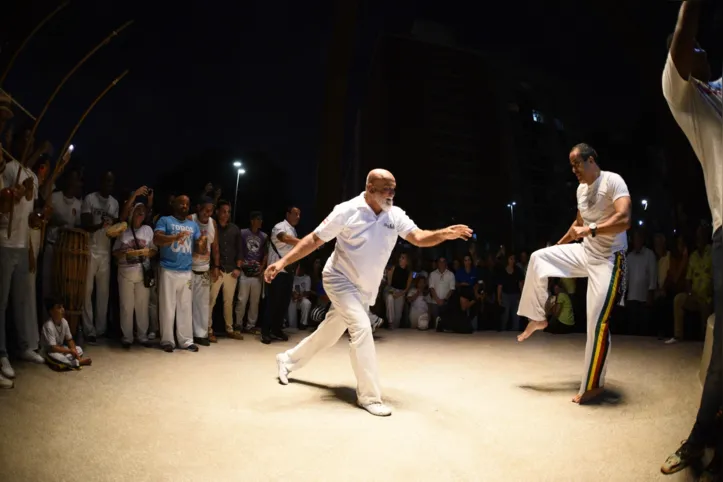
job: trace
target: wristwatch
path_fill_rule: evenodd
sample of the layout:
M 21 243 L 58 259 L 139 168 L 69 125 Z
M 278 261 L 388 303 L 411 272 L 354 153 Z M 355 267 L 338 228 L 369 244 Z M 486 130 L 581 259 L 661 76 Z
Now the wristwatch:
M 597 228 L 597 224 L 595 223 L 590 223 L 588 227 L 589 227 L 591 235 L 593 238 L 596 236 Z

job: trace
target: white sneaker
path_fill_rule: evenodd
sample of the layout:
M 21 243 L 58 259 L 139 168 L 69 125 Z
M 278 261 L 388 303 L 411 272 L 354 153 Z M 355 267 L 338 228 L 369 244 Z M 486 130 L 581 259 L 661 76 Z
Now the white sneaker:
M 151 332 L 149 333 L 148 334 L 148 340 L 155 340 L 156 338 L 156 334 L 155 332 Z
M 673 344 L 678 342 L 678 340 L 674 337 L 665 341 L 665 344 Z
M 15 373 L 7 357 L 2 357 L 0 360 L 0 374 L 5 377 L 11 379 L 15 379 Z
M 40 364 L 45 364 L 45 359 L 34 351 L 30 350 L 26 350 L 20 354 L 20 359 L 24 361 Z
M 380 317 L 370 312 L 368 312 L 373 332 L 375 332 L 378 327 L 381 326 L 384 320 Z
M 364 405 L 358 403 L 359 406 L 367 411 L 373 415 L 382 417 L 391 416 L 392 412 L 391 408 L 380 402 L 375 402 L 377 403 L 372 403 Z
M 289 371 L 286 365 L 285 355 L 282 353 L 276 355 L 276 358 L 278 370 L 278 376 L 279 380 L 282 385 L 288 385 L 288 377 Z
M 10 389 L 14 387 L 14 382 L 11 380 L 6 378 L 1 375 L 0 376 L 0 389 Z

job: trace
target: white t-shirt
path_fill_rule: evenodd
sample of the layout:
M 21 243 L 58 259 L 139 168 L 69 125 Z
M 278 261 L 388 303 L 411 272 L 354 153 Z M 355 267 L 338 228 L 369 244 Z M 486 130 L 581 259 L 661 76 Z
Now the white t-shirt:
M 582 182 L 578 187 L 577 192 L 578 209 L 586 226 L 592 223 L 599 225 L 615 215 L 614 202 L 623 197 L 630 196 L 626 183 L 618 174 L 606 171 L 601 171 L 600 175 L 596 181 L 589 185 Z M 617 252 L 627 250 L 627 236 L 625 231 L 614 235 L 605 235 L 599 234 L 594 237 L 590 236 L 585 237 L 583 243 L 586 251 L 590 254 L 606 258 Z
M 311 291 L 311 279 L 307 274 L 302 276 L 294 276 L 293 289 L 297 294 L 302 294 Z
M 449 270 L 445 269 L 444 273 L 442 273 L 437 269 L 431 273 L 428 283 L 429 287 L 434 290 L 438 298 L 444 300 L 451 291 L 455 290 L 456 284 L 456 279 L 454 274 Z
M 103 198 L 98 191 L 87 195 L 83 201 L 82 208 L 82 214 L 88 213 L 92 214 L 92 224 L 98 224 L 102 223 L 104 218 L 118 219 L 119 215 L 119 205 L 115 198 L 108 196 L 108 198 Z M 106 235 L 106 229 L 99 229 L 92 234 L 90 238 L 90 249 L 92 254 L 109 254 L 111 247 L 111 241 Z
M 410 310 L 421 311 L 428 312 L 428 308 L 427 304 L 432 302 L 431 296 L 427 295 L 420 294 L 415 300 L 410 303 Z M 410 299 L 416 295 L 418 290 L 415 288 L 411 288 L 407 294 L 407 298 Z
M 130 228 L 125 231 L 116 239 L 113 247 L 113 251 L 122 250 L 122 251 L 148 248 L 156 250 L 157 249 L 153 243 L 154 231 L 149 225 L 144 225 L 135 231 L 136 242 Z M 118 266 L 121 271 L 128 273 L 132 271 L 142 273 L 140 257 L 130 257 L 123 256 L 118 259 Z
M 389 212 L 382 211 L 377 215 L 368 205 L 363 194 L 336 206 L 330 215 L 313 231 L 322 241 L 327 242 L 336 238 L 335 250 L 328 260 L 323 270 L 325 288 L 332 289 L 335 278 L 343 278 L 355 285 L 362 295 L 367 305 L 373 305 L 389 258 L 396 244 L 398 236 L 404 238 L 418 228 L 401 208 L 394 206 Z
M 68 341 L 72 340 L 72 337 L 69 326 L 67 321 L 63 318 L 59 326 L 55 324 L 52 319 L 47 320 L 43 325 L 41 333 L 41 338 L 42 346 L 46 349 L 53 346 L 61 346 L 66 345 Z
M 722 79 L 709 83 L 704 83 L 693 78 L 683 79 L 678 72 L 669 53 L 663 74 L 662 83 L 664 96 L 676 121 L 688 139 L 702 166 L 709 205 L 712 215 L 714 231 L 723 225 L 723 125 L 722 121 L 723 103 L 721 96 Z
M 287 220 L 285 220 L 275 225 L 271 233 L 270 240 L 276 248 L 274 251 L 273 247 L 269 247 L 268 260 L 268 264 L 272 264 L 280 259 L 279 255 L 276 254 L 276 249 L 282 257 L 289 253 L 294 246 L 283 242 L 278 239 L 278 235 L 282 232 L 294 237 L 298 237 L 296 230 Z
M 66 198 L 60 190 L 51 194 L 53 212 L 52 217 L 54 226 L 49 228 L 47 234 L 47 242 L 53 244 L 57 241 L 59 230 L 61 226 L 71 228 L 80 226 L 81 222 L 81 201 L 75 197 L 71 198 Z
M 197 214 L 193 214 L 191 217 L 194 222 L 198 225 L 202 236 L 207 236 L 207 250 L 206 254 L 199 254 L 194 251 L 192 257 L 192 271 L 204 272 L 208 271 L 210 268 L 211 246 L 214 241 L 216 233 L 213 219 L 209 218 L 208 223 L 202 224 L 198 219 Z
M 19 180 L 17 184 L 21 184 L 30 177 L 33 178 L 33 199 L 29 201 L 23 196 L 21 200 L 14 206 L 12 226 L 10 239 L 7 235 L 7 231 L 9 220 L 9 214 L 0 215 L 0 247 L 13 248 L 27 248 L 29 236 L 29 215 L 33 212 L 34 202 L 38 195 L 38 179 L 32 171 L 23 167 Z M 16 160 L 7 163 L 5 170 L 2 175 L 4 185 L 8 187 L 16 186 L 16 179 L 20 165 Z

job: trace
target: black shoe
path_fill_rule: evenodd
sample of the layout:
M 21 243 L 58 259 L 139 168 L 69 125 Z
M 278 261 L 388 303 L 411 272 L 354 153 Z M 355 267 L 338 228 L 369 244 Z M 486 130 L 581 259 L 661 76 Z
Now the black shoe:
M 210 346 L 210 342 L 208 338 L 195 338 L 194 336 L 194 343 L 203 346 Z
M 676 452 L 668 457 L 661 468 L 661 473 L 668 475 L 678 472 L 700 459 L 704 453 L 704 446 L 691 443 L 686 440 Z
M 713 458 L 709 464 L 705 469 L 701 475 L 698 481 L 709 482 L 720 482 L 723 478 L 723 460 L 719 454 L 719 450 L 716 450 Z
M 284 341 L 288 341 L 288 335 L 282 331 L 278 331 L 278 332 L 273 333 L 272 332 L 271 337 L 274 338 Z
M 174 346 L 169 344 L 164 344 L 161 346 L 164 351 L 168 353 L 172 353 L 174 350 Z
M 91 345 L 96 345 L 97 343 L 97 337 L 93 336 L 88 336 L 87 339 L 87 343 Z
M 261 336 L 261 341 L 262 343 L 267 345 L 271 343 L 272 340 L 270 336 L 264 335 Z
M 148 348 L 152 347 L 153 345 L 153 344 L 150 340 L 146 340 L 140 342 L 143 347 Z
M 198 352 L 199 350 L 198 346 L 194 344 L 192 344 L 187 347 L 186 346 L 186 350 L 190 351 L 191 352 Z
M 122 342 L 122 348 L 126 350 L 130 350 L 131 346 L 131 343 L 127 342 Z
M 308 325 L 299 325 L 298 329 L 304 331 L 302 330 L 306 330 L 308 327 Z

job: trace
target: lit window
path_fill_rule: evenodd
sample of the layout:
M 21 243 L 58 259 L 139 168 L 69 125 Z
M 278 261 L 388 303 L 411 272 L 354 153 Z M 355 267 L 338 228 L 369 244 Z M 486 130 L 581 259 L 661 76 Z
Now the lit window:
M 544 119 L 543 115 L 539 112 L 535 110 L 533 110 L 532 113 L 533 121 L 540 123 L 544 123 Z

